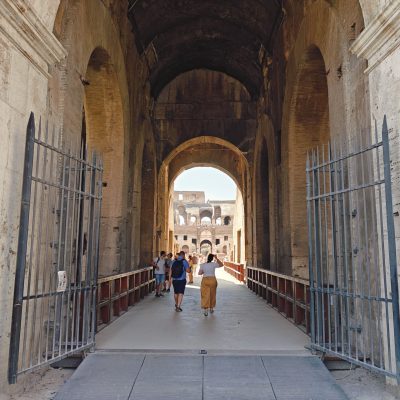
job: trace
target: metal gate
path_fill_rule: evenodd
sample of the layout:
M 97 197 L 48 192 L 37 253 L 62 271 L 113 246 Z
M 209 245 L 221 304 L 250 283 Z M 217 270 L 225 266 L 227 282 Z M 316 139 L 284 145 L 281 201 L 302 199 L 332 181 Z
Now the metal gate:
M 94 155 L 88 160 L 84 143 L 74 152 L 64 149 L 60 142 L 60 135 L 47 126 L 43 127 L 40 121 L 36 130 L 34 117 L 31 113 L 27 130 L 17 260 L 9 357 L 9 383 L 15 383 L 19 374 L 58 360 L 74 353 L 90 347 L 94 344 L 97 277 L 97 270 L 102 179 L 102 161 Z
M 376 127 L 374 145 L 362 145 L 362 139 L 358 138 L 346 146 L 338 141 L 309 152 L 307 160 L 307 192 L 309 247 L 309 264 L 311 307 L 311 330 L 312 348 L 335 355 L 341 358 L 398 379 L 400 375 L 400 330 L 397 265 L 392 196 L 388 130 L 386 116 L 380 136 Z

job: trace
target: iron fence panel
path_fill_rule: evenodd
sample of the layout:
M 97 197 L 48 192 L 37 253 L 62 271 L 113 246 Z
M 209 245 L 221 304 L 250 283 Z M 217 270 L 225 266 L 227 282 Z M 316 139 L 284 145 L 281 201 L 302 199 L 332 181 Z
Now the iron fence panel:
M 393 210 L 388 127 L 385 118 L 380 136 L 377 129 L 371 143 L 366 144 L 366 138 L 361 136 L 346 145 L 337 140 L 309 152 L 307 159 L 307 199 L 309 250 L 309 268 L 311 307 L 311 340 L 313 349 L 336 355 L 351 362 L 399 379 L 400 375 L 400 327 L 395 232 Z
M 64 149 L 60 142 L 60 135 L 47 124 L 43 126 L 40 120 L 36 127 L 34 115 L 31 114 L 27 129 L 19 235 L 9 359 L 9 383 L 15 383 L 18 375 L 93 346 L 95 330 L 98 255 L 102 180 L 102 162 L 95 154 L 88 158 L 85 144 L 74 151 Z

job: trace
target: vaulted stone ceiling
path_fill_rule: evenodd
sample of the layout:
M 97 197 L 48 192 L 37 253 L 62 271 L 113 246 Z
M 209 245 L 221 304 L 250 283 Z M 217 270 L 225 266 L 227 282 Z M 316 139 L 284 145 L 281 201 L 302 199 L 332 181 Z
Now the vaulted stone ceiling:
M 223 72 L 237 79 L 246 87 L 253 99 L 258 97 L 262 80 L 262 72 L 259 55 L 262 48 L 271 53 L 270 43 L 279 22 L 282 10 L 281 0 L 131 0 L 129 6 L 129 15 L 134 31 L 139 52 L 147 54 L 150 70 L 150 79 L 152 95 L 156 98 L 167 84 L 181 73 L 195 69 L 202 68 Z

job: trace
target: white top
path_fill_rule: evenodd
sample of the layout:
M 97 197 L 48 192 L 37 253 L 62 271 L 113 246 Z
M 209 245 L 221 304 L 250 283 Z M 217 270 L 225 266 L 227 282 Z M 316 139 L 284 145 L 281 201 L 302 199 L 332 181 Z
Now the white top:
M 165 261 L 166 261 L 164 257 L 157 257 L 155 258 L 154 259 L 154 264 L 156 264 L 158 268 L 155 269 L 155 274 L 165 274 Z
M 218 263 L 212 262 L 208 263 L 205 263 L 200 265 L 200 271 L 201 269 L 204 273 L 203 274 L 204 277 L 210 277 L 215 276 L 215 269 L 221 267 Z

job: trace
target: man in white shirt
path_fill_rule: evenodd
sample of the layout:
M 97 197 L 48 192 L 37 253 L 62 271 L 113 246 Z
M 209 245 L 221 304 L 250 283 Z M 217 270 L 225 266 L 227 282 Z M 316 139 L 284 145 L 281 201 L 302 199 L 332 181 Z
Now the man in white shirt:
M 154 258 L 153 263 L 154 270 L 156 283 L 156 297 L 163 297 L 163 295 L 161 292 L 165 279 L 165 271 L 166 257 L 166 253 L 165 251 L 161 251 L 159 257 Z

